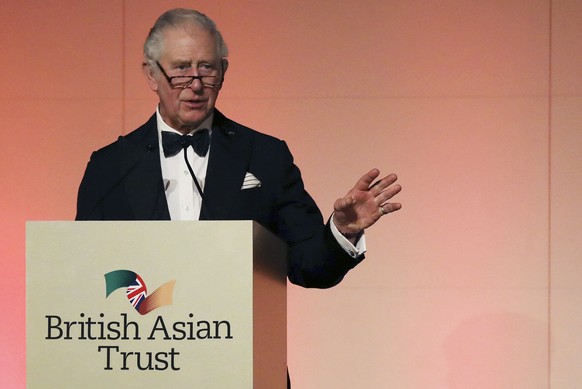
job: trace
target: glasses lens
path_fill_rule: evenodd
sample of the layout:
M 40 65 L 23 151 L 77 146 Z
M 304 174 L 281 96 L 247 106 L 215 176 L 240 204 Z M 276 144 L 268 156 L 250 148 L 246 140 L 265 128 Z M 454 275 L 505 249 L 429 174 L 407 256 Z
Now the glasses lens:
M 184 76 L 186 77 L 173 77 L 171 78 L 171 82 L 172 86 L 177 87 L 183 87 L 189 85 L 192 81 L 192 77 L 188 77 Z
M 220 83 L 218 77 L 216 76 L 205 76 L 200 78 L 203 85 L 214 86 L 219 84 Z
M 184 77 L 178 76 L 180 77 L 171 77 L 171 85 L 177 88 L 186 87 L 193 83 L 194 79 L 198 78 L 203 85 L 208 86 L 215 86 L 220 84 L 218 77 L 214 76 L 205 76 L 201 77 L 183 76 Z

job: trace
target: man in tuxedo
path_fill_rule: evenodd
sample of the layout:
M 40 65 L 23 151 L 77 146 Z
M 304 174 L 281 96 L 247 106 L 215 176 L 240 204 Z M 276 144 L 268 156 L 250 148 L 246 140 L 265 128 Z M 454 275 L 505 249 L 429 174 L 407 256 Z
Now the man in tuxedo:
M 225 117 L 215 107 L 229 65 L 226 44 L 212 20 L 197 11 L 176 8 L 161 15 L 151 30 L 144 46 L 143 71 L 149 86 L 159 96 L 159 104 L 155 113 L 143 126 L 92 154 L 79 189 L 76 220 L 256 220 L 288 244 L 288 276 L 291 282 L 306 287 L 331 287 L 341 281 L 345 274 L 363 259 L 365 248 L 364 230 L 376 222 L 384 215 L 400 209 L 402 205 L 390 201 L 401 189 L 394 174 L 378 179 L 379 171 L 375 168 L 365 174 L 346 195 L 335 201 L 333 216 L 325 224 L 319 209 L 304 188 L 299 169 L 294 165 L 292 155 L 284 142 L 241 125 Z

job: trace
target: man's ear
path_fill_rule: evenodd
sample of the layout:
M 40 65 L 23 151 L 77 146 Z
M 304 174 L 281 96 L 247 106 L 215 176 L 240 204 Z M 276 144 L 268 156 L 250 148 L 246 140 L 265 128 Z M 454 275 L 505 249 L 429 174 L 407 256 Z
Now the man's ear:
M 229 66 L 229 62 L 228 59 L 224 58 L 222 60 L 222 77 L 224 82 L 225 75 Z
M 144 62 L 142 65 L 142 70 L 146 78 L 146 80 L 150 88 L 151 89 L 155 92 L 157 92 L 158 88 L 158 80 L 156 77 L 155 70 L 152 69 L 147 63 L 148 62 Z

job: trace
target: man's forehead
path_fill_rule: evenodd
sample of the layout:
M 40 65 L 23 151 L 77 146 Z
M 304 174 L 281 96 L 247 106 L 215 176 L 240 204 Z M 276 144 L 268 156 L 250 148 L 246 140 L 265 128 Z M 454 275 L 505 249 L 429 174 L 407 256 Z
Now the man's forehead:
M 218 58 L 217 46 L 215 38 L 211 32 L 199 26 L 193 25 L 187 25 L 165 29 L 163 33 L 163 55 L 177 56 L 187 58 L 191 58 L 191 54 L 195 54 L 197 58 L 200 55 L 206 57 L 214 57 L 209 59 Z

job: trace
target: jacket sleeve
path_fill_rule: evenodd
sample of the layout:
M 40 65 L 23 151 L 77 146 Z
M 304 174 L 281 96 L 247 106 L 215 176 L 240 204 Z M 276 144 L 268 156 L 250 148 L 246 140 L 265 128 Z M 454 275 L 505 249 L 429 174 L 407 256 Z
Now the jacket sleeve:
M 289 248 L 288 253 L 288 277 L 292 283 L 306 287 L 327 288 L 338 284 L 348 272 L 364 259 L 363 255 L 355 259 L 350 256 L 339 244 L 332 233 L 329 224 L 324 224 L 321 212 L 309 194 L 305 190 L 300 171 L 294 163 L 293 158 L 286 144 L 281 141 L 282 147 L 281 158 L 278 166 L 280 179 L 275 208 L 274 232 L 287 242 Z

